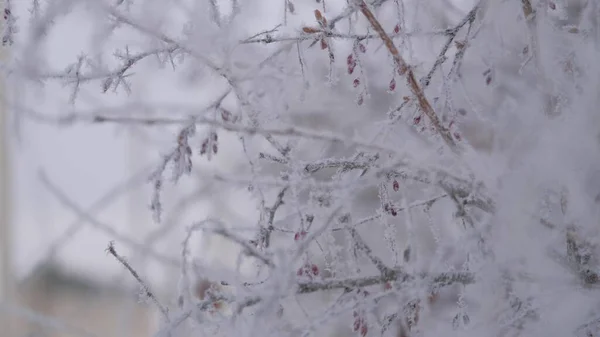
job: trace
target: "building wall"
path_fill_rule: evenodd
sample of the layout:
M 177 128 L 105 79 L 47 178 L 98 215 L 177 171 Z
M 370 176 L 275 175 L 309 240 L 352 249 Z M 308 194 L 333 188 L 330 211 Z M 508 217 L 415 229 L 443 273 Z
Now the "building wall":
M 18 302 L 24 308 L 44 316 L 80 331 L 86 331 L 93 335 L 106 337 L 119 336 L 144 337 L 152 335 L 153 310 L 149 305 L 137 303 L 132 293 L 127 291 L 112 289 L 91 284 L 84 281 L 50 273 L 38 276 L 21 284 L 18 290 Z M 47 324 L 39 324 L 23 317 L 11 318 L 14 337 L 20 336 L 35 337 L 81 337 L 81 333 L 69 332 L 51 327 Z

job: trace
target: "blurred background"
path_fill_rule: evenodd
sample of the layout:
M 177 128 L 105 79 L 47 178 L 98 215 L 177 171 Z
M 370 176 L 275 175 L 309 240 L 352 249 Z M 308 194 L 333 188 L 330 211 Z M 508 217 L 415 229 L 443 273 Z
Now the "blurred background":
M 2 83 L 2 140 L 0 168 L 1 205 L 0 210 L 0 274 L 0 337 L 133 336 L 150 336 L 156 329 L 155 311 L 138 296 L 140 287 L 122 265 L 106 252 L 109 242 L 115 241 L 115 247 L 131 264 L 167 305 L 178 280 L 177 265 L 149 259 L 139 248 L 146 244 L 158 253 L 167 251 L 173 253 L 173 261 L 177 262 L 183 233 L 174 228 L 172 232 L 156 224 L 149 209 L 151 189 L 148 179 L 151 171 L 160 161 L 160 139 L 153 138 L 134 128 L 121 129 L 113 126 L 75 125 L 60 127 L 25 120 L 13 113 L 7 103 L 13 94 L 24 94 Z M 92 26 L 85 14 L 75 14 L 57 24 L 48 38 L 49 66 L 61 69 L 89 45 Z M 39 96 L 31 101 L 44 112 L 59 114 L 70 108 L 65 86 L 49 84 L 39 91 L 34 87 L 28 87 L 25 95 Z M 19 21 L 20 32 L 15 35 L 16 45 L 3 48 L 3 60 L 11 60 L 21 53 L 27 33 L 32 1 L 11 1 L 12 13 Z M 99 88 L 83 88 L 79 107 L 120 102 L 126 94 L 109 94 L 102 96 Z M 172 141 L 170 132 L 164 138 Z

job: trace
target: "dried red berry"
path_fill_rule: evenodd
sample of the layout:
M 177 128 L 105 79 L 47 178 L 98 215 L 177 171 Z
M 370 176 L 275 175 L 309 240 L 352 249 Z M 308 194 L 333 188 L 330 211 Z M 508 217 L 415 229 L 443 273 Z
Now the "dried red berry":
M 397 212 L 396 209 L 392 208 L 390 211 L 391 215 L 393 216 L 397 216 Z
M 204 140 L 201 146 L 201 150 L 200 153 L 201 155 L 206 153 L 207 151 L 208 143 L 208 139 Z
M 394 91 L 395 91 L 396 86 L 396 82 L 394 78 L 392 78 L 392 80 L 390 82 L 389 87 L 389 91 L 393 92 Z
M 361 94 L 358 99 L 357 102 L 357 103 L 359 106 L 363 104 L 364 103 L 364 99 L 362 94 Z
M 394 180 L 392 186 L 393 186 L 393 190 L 396 191 L 400 190 L 399 189 L 399 182 L 396 180 Z
M 360 81 L 357 77 L 355 80 L 354 78 L 353 85 L 355 88 L 359 86 L 360 82 Z
M 366 48 L 361 42 L 360 44 L 359 42 L 358 47 L 360 51 L 360 52 L 364 53 L 366 52 Z
M 553 10 L 557 9 L 556 8 L 556 4 L 554 2 L 550 1 L 548 4 L 549 8 Z
M 394 33 L 398 34 L 400 30 L 400 28 L 398 24 L 396 24 L 394 28 Z
M 364 322 L 362 326 L 361 325 L 360 333 L 362 337 L 365 337 L 366 336 L 368 332 L 368 328 L 366 324 Z
M 317 9 L 315 9 L 314 12 L 315 19 L 318 21 L 322 21 L 323 19 L 321 12 Z
M 305 231 L 299 231 L 301 232 L 296 232 L 294 236 L 294 241 L 299 241 L 300 239 L 304 239 L 306 236 L 307 232 Z
M 422 116 L 420 115 L 418 116 L 413 119 L 413 123 L 416 125 L 420 123 L 421 121 Z
M 319 274 L 319 269 L 317 265 L 313 264 L 312 263 L 311 270 L 311 271 L 314 276 L 318 276 Z
M 311 27 L 306 27 L 306 26 L 302 28 L 303 32 L 310 34 L 313 34 L 318 32 L 321 30 Z
M 347 58 L 347 63 L 348 73 L 351 74 L 353 73 L 354 69 L 356 66 L 356 62 L 352 54 L 349 54 Z
M 224 121 L 229 121 L 231 117 L 231 113 L 227 110 L 223 109 L 221 109 L 221 117 L 223 120 Z
M 321 49 L 324 50 L 328 48 L 328 45 L 326 41 L 324 40 L 326 39 L 321 39 L 320 44 L 321 42 Z

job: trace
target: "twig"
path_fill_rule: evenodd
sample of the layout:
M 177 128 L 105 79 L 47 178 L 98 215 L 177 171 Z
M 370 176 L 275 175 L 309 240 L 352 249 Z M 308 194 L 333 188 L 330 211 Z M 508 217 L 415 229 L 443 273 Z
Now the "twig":
M 394 271 L 386 275 L 374 276 L 359 278 L 351 278 L 340 280 L 335 280 L 324 282 L 300 282 L 298 285 L 298 293 L 303 294 L 327 290 L 353 288 L 359 288 L 396 281 L 405 282 L 411 281 L 417 278 L 406 273 Z M 468 284 L 475 282 L 475 278 L 473 274 L 469 273 L 442 273 L 432 277 L 426 274 L 419 275 L 417 279 L 424 280 L 430 279 L 430 287 L 437 288 L 447 286 L 455 283 Z
M 147 174 L 151 169 L 148 166 L 113 188 L 95 202 L 85 213 L 91 214 L 98 212 L 107 207 L 117 199 L 122 194 L 126 193 L 133 187 L 146 182 Z M 53 259 L 59 250 L 66 244 L 68 240 L 76 236 L 79 231 L 84 228 L 85 223 L 85 219 L 81 217 L 77 217 L 77 219 L 70 223 L 60 237 L 57 238 L 46 251 L 44 258 L 38 261 L 31 269 L 36 270 L 38 266 L 42 265 Z
M 329 38 L 341 39 L 359 41 L 374 39 L 378 39 L 381 37 L 377 34 L 348 34 L 338 33 L 327 30 L 324 30 L 317 33 L 306 34 L 295 36 L 281 36 L 275 37 L 268 35 L 264 37 L 258 37 L 258 36 L 267 32 L 263 32 L 239 42 L 242 44 L 261 43 L 267 44 L 283 42 L 293 42 L 314 41 L 316 38 L 315 34 Z M 430 36 L 441 35 L 447 35 L 448 30 L 435 30 L 437 31 L 425 32 L 418 31 L 403 33 L 392 33 L 388 35 L 393 39 L 400 37 Z
M 359 6 L 361 11 L 373 28 L 380 36 L 393 58 L 400 75 L 405 75 L 407 82 L 409 88 L 417 100 L 421 110 L 429 119 L 446 144 L 455 153 L 458 149 L 448 129 L 444 127 L 430 104 L 423 90 L 419 84 L 411 67 L 405 62 L 392 40 L 363 0 L 360 0 Z
M 223 228 L 219 228 L 215 229 L 205 229 L 222 236 L 228 239 L 241 245 L 244 249 L 247 254 L 256 258 L 261 261 L 269 267 L 274 268 L 275 264 L 266 256 L 261 252 L 254 247 L 245 239 L 241 238 L 227 230 Z
M 550 86 L 551 85 L 543 66 L 540 53 L 540 45 L 539 36 L 537 29 L 536 19 L 537 14 L 530 0 L 521 0 L 522 9 L 529 33 L 530 43 L 529 52 L 535 64 L 537 75 L 540 79 L 542 86 L 542 92 L 544 100 L 544 113 L 550 117 L 555 116 L 556 113 L 560 113 L 558 110 L 558 99 Z
M 118 232 L 110 226 L 99 221 L 84 211 L 76 204 L 66 196 L 66 194 L 50 181 L 43 171 L 39 171 L 40 180 L 43 186 L 53 195 L 67 208 L 77 215 L 79 218 L 88 223 L 93 227 L 101 231 L 117 240 L 130 246 L 135 249 L 147 254 L 160 262 L 177 267 L 180 267 L 180 262 L 176 259 L 171 258 L 157 253 L 149 247 L 145 246 Z
M 345 172 L 356 169 L 366 169 L 372 166 L 374 161 L 378 159 L 377 155 L 370 158 L 365 158 L 365 160 L 324 160 L 311 163 L 304 166 L 304 171 L 308 173 L 314 173 L 325 168 L 338 168 Z
M 445 53 L 446 54 L 459 31 L 468 23 L 472 23 L 475 18 L 475 14 L 479 8 L 478 4 L 471 9 L 458 25 L 446 31 L 448 38 L 442 49 L 439 54 L 434 64 L 426 76 L 421 79 L 420 82 L 426 89 L 429 85 L 433 75 L 437 69 L 446 59 Z
M 567 254 L 568 260 L 580 279 L 586 284 L 590 285 L 593 284 L 598 284 L 600 281 L 600 276 L 595 270 L 594 272 L 589 264 L 589 260 L 591 259 L 591 252 L 586 251 L 585 242 L 579 238 L 574 228 L 569 228 L 566 234 Z
M 268 137 L 277 136 L 300 137 L 324 141 L 339 142 L 390 153 L 398 153 L 397 148 L 393 146 L 379 145 L 366 141 L 353 138 L 349 138 L 329 132 L 322 132 L 290 126 L 279 128 L 266 128 L 240 125 L 231 123 L 220 122 L 213 119 L 198 117 L 193 120 L 197 124 L 214 126 L 224 130 L 252 135 L 259 134 Z M 162 117 L 152 118 L 121 116 L 97 115 L 88 116 L 87 118 L 76 115 L 71 115 L 63 119 L 65 122 L 69 122 L 110 123 L 140 125 L 155 126 L 178 125 L 191 122 L 189 118 L 172 118 Z M 287 152 L 282 149 L 283 153 Z
M 107 251 L 109 253 L 117 259 L 130 273 L 137 281 L 141 286 L 146 296 L 151 299 L 160 311 L 164 317 L 167 322 L 170 322 L 169 314 L 168 313 L 168 309 L 160 303 L 160 302 L 148 285 L 139 275 L 135 269 L 125 260 L 125 258 L 119 255 L 114 247 L 114 242 L 110 241 Z
M 265 248 L 268 248 L 270 245 L 270 238 L 272 233 L 274 229 L 273 224 L 276 212 L 284 203 L 283 198 L 286 192 L 289 187 L 286 186 L 279 192 L 273 205 L 273 206 L 268 209 L 268 213 L 267 228 L 261 228 L 261 234 L 263 243 Z
M 355 242 L 357 248 L 363 251 L 369 259 L 376 267 L 382 275 L 395 274 L 393 270 L 384 264 L 382 260 L 373 254 L 371 248 L 366 244 L 362 238 L 358 233 L 356 229 L 348 227 L 347 229 L 350 233 Z

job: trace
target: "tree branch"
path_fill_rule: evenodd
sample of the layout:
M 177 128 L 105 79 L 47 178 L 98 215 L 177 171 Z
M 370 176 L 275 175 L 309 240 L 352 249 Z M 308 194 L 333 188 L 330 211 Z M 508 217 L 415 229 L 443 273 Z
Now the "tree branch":
M 393 58 L 400 75 L 405 75 L 408 86 L 412 93 L 417 99 L 420 109 L 429 119 L 437 132 L 452 151 L 457 152 L 458 148 L 448 129 L 444 127 L 427 99 L 423 90 L 418 82 L 412 69 L 405 61 L 389 36 L 385 31 L 370 9 L 368 7 L 364 0 L 360 0 L 359 5 L 360 10 L 367 19 L 373 28 L 379 35 Z

